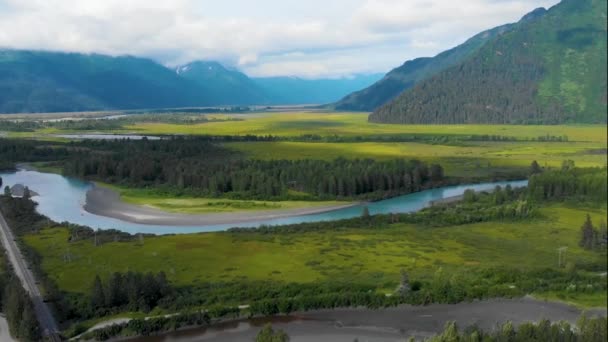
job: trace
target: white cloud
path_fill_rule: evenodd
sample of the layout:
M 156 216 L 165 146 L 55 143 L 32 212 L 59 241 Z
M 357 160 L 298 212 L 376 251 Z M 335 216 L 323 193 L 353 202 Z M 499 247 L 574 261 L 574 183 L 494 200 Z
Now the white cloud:
M 208 0 L 183 0 L 161 1 L 137 0 L 0 0 L 0 46 L 14 48 L 106 53 L 114 55 L 125 54 L 147 56 L 169 65 L 181 64 L 197 59 L 216 60 L 239 67 L 255 75 L 293 75 L 311 77 L 348 75 L 353 73 L 387 71 L 411 58 L 431 55 L 458 44 L 479 31 L 516 20 L 535 7 L 554 5 L 558 0 L 468 0 L 464 1 L 442 0 L 307 0 L 225 0 L 221 2 Z

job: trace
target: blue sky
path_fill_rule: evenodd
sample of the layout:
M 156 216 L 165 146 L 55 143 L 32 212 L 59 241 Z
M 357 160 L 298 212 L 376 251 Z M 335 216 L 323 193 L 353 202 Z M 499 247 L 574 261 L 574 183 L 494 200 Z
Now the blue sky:
M 98 53 L 117 55 L 128 54 L 149 57 L 169 66 L 174 66 L 196 60 L 216 60 L 255 76 L 298 76 L 307 78 L 342 77 L 360 73 L 386 72 L 412 58 L 434 55 L 458 44 L 480 31 L 502 24 L 515 21 L 536 7 L 551 7 L 559 0 L 300 0 L 183 0 L 161 1 L 137 0 L 0 0 L 0 47 Z

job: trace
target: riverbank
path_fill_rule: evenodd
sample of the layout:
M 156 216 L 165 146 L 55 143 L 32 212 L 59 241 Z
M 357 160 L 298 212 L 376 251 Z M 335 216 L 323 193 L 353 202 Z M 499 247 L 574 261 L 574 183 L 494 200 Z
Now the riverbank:
M 374 310 L 365 308 L 341 308 L 329 310 L 318 310 L 281 316 L 237 320 L 215 324 L 209 327 L 188 329 L 155 336 L 139 337 L 128 340 L 134 342 L 150 341 L 154 342 L 169 341 L 176 342 L 213 340 L 221 342 L 226 341 L 251 341 L 265 324 L 271 323 L 275 328 L 282 329 L 290 335 L 291 341 L 302 342 L 312 342 L 329 340 L 339 342 L 351 342 L 356 339 L 382 342 L 407 340 L 410 336 L 419 339 L 430 337 L 441 332 L 446 322 L 454 321 L 462 328 L 473 325 L 488 331 L 495 329 L 497 324 L 510 321 L 517 325 L 528 322 L 537 322 L 544 318 L 553 321 L 566 321 L 574 325 L 583 312 L 572 306 L 558 302 L 546 302 L 527 297 L 519 299 L 497 299 L 455 304 L 435 304 L 424 306 L 401 305 L 397 307 Z M 590 316 L 600 315 L 606 317 L 606 308 L 600 308 L 587 311 Z
M 306 215 L 311 215 L 349 208 L 360 205 L 359 201 L 343 205 L 336 205 L 308 208 L 285 209 L 205 214 L 186 214 L 167 212 L 154 208 L 125 203 L 118 192 L 110 188 L 94 186 L 87 191 L 85 203 L 83 207 L 87 212 L 97 215 L 109 217 L 133 223 L 153 225 L 196 226 L 209 225 L 232 224 L 236 225 L 253 221 L 264 221 Z

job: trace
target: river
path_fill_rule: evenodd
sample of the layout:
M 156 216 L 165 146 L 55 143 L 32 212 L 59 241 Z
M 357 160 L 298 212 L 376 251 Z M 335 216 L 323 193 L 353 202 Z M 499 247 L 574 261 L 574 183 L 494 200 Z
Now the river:
M 442 187 L 371 203 L 358 205 L 322 213 L 253 221 L 244 223 L 235 223 L 193 226 L 153 225 L 129 222 L 113 218 L 92 214 L 83 209 L 86 199 L 87 192 L 93 187 L 92 183 L 73 178 L 50 173 L 27 170 L 20 170 L 15 172 L 8 172 L 0 173 L 5 185 L 22 184 L 28 186 L 39 195 L 32 197 L 38 204 L 38 212 L 57 222 L 68 222 L 91 227 L 97 229 L 115 229 L 130 233 L 169 234 L 178 234 L 204 232 L 221 231 L 234 227 L 258 227 L 262 225 L 277 225 L 324 221 L 343 219 L 360 216 L 364 205 L 368 207 L 371 214 L 392 213 L 405 213 L 417 211 L 427 206 L 430 202 L 464 194 L 465 189 L 472 189 L 476 191 L 486 191 L 494 189 L 497 185 L 504 186 L 522 187 L 527 185 L 527 181 L 506 181 Z
M 445 304 L 434 304 L 426 306 L 402 305 L 398 307 L 375 310 L 362 308 L 344 308 L 328 310 L 320 310 L 284 316 L 254 319 L 218 324 L 208 328 L 197 328 L 169 333 L 158 336 L 140 337 L 130 341 L 135 342 L 183 342 L 206 341 L 222 342 L 235 341 L 254 341 L 255 336 L 264 324 L 271 323 L 275 329 L 281 329 L 289 333 L 291 342 L 318 342 L 323 341 L 342 342 L 363 341 L 386 342 L 407 341 L 410 336 L 418 339 L 427 338 L 441 332 L 446 322 L 455 321 L 460 329 L 474 325 L 486 331 L 492 331 L 499 324 L 510 321 L 517 325 L 526 322 L 534 322 L 543 319 L 554 321 L 566 321 L 574 324 L 582 312 L 578 309 L 563 303 L 547 302 L 526 298 L 521 299 L 498 299 L 449 305 Z M 606 309 L 592 309 L 587 314 L 606 316 Z

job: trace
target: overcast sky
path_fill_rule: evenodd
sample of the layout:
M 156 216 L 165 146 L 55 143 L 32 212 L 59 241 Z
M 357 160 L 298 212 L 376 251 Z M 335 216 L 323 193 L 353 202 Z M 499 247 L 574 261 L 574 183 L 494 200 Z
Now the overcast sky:
M 127 54 L 149 57 L 169 66 L 174 66 L 198 59 L 216 60 L 239 69 L 253 76 L 298 76 L 310 78 L 347 76 L 358 73 L 386 72 L 412 58 L 433 55 L 461 43 L 478 32 L 502 24 L 519 20 L 523 15 L 537 7 L 551 7 L 559 0 L 197 0 L 0 0 L 0 47 L 101 53 L 115 55 Z

